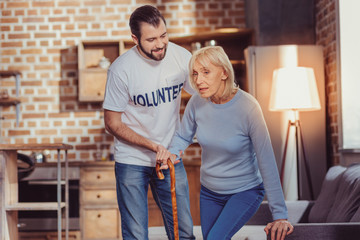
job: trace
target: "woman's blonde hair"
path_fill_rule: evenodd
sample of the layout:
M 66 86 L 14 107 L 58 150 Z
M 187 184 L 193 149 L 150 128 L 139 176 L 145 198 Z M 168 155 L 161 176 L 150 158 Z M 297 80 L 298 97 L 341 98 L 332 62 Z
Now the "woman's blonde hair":
M 196 83 L 193 74 L 193 67 L 196 60 L 200 64 L 205 67 L 210 63 L 218 67 L 222 67 L 225 71 L 228 76 L 225 83 L 225 88 L 223 93 L 222 98 L 226 98 L 230 96 L 236 87 L 235 86 L 235 80 L 234 71 L 231 63 L 227 55 L 221 46 L 209 46 L 200 49 L 195 52 L 192 56 L 189 63 L 189 67 L 190 83 L 193 88 L 197 90 Z

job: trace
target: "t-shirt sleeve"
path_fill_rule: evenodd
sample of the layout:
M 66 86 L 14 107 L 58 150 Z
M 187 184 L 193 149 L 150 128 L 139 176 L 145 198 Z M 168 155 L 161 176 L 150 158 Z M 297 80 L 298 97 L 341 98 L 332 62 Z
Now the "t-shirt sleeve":
M 103 105 L 103 108 L 108 110 L 120 112 L 124 111 L 130 99 L 128 92 L 128 86 L 127 86 L 122 78 L 109 69 L 107 75 L 107 80 Z
M 184 83 L 184 87 L 185 91 L 192 95 L 196 94 L 196 90 L 192 88 L 191 83 L 190 85 L 189 68 L 189 64 L 192 54 L 187 50 L 185 51 L 184 52 L 184 62 L 186 63 L 185 66 L 185 71 L 186 75 L 185 76 L 186 78 Z

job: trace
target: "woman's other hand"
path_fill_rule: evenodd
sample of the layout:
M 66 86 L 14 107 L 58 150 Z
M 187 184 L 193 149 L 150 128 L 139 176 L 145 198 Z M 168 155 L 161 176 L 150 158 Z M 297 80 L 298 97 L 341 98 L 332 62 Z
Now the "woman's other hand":
M 294 228 L 290 222 L 285 219 L 279 219 L 269 223 L 268 223 L 264 230 L 268 236 L 269 232 L 271 235 L 271 240 L 284 240 L 286 236 L 292 233 L 294 229 Z M 275 237 L 276 235 L 276 239 Z

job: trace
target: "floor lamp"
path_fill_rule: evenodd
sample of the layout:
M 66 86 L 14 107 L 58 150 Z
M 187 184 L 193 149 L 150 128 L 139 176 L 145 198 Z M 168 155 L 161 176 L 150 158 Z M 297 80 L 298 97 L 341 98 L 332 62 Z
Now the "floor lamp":
M 314 199 L 310 171 L 308 162 L 306 158 L 304 143 L 301 127 L 301 122 L 299 118 L 299 111 L 312 111 L 321 109 L 314 72 L 312 68 L 300 67 L 285 67 L 283 68 L 275 69 L 273 73 L 273 79 L 269 107 L 271 111 L 292 111 L 294 114 L 294 121 L 289 120 L 288 122 L 287 131 L 282 161 L 280 176 L 281 183 L 284 184 L 284 172 L 286 161 L 286 156 L 290 132 L 291 127 L 295 128 L 296 155 L 297 173 L 298 198 L 302 200 L 301 187 L 302 183 L 301 172 L 302 161 L 304 165 L 307 177 L 307 181 L 311 199 Z

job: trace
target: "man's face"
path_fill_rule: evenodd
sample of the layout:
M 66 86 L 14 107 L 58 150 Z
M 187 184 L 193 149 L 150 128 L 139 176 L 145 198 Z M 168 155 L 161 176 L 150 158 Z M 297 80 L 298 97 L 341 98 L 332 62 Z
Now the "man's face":
M 168 43 L 169 40 L 167 35 L 165 23 L 161 19 L 158 27 L 155 27 L 147 23 L 142 22 L 140 28 L 141 34 L 141 38 L 139 39 L 133 34 L 132 37 L 140 52 L 145 58 L 152 59 L 158 61 L 162 60 L 165 56 Z

